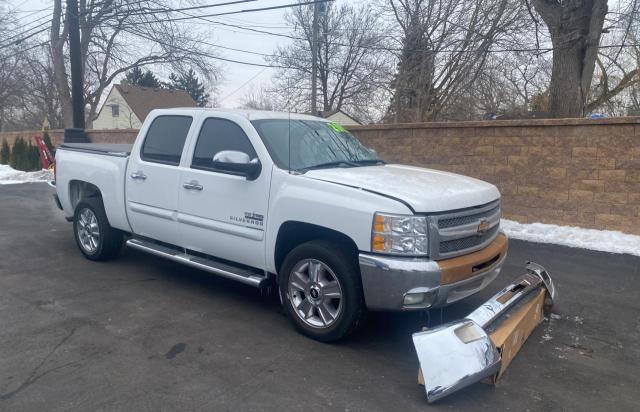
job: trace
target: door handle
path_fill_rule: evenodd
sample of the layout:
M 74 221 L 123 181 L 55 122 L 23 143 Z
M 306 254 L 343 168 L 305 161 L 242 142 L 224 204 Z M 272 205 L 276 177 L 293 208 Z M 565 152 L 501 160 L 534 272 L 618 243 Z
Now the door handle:
M 194 180 L 195 181 L 187 182 L 183 183 L 183 187 L 186 189 L 191 190 L 196 190 L 201 191 L 203 190 L 203 186 L 198 183 L 198 182 Z
M 129 176 L 133 179 L 146 180 L 147 177 L 143 172 L 137 171 L 133 173 Z

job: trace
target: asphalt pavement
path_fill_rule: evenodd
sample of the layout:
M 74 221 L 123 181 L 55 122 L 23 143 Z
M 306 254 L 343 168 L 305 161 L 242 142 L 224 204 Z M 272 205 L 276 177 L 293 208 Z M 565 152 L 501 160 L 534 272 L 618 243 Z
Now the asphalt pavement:
M 71 229 L 51 200 L 52 189 L 41 183 L 0 186 L 0 411 L 148 411 L 251 410 L 422 411 L 426 410 L 521 411 L 627 411 L 640 410 L 640 258 L 557 246 L 512 241 L 504 272 L 485 292 L 430 316 L 431 323 L 456 319 L 466 314 L 521 273 L 526 259 L 543 264 L 551 272 L 560 293 L 552 315 L 533 333 L 497 387 L 478 383 L 433 405 L 427 404 L 423 388 L 416 384 L 417 361 L 410 336 L 428 321 L 421 314 L 370 314 L 362 330 L 352 338 L 336 344 L 321 344 L 297 334 L 283 315 L 274 296 L 259 294 L 255 289 L 125 248 L 118 260 L 96 263 L 84 259 L 75 245 Z

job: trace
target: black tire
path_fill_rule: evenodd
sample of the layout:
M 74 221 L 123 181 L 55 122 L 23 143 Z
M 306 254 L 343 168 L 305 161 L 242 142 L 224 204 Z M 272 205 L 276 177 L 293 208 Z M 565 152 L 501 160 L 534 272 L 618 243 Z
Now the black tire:
M 118 255 L 123 243 L 123 236 L 122 232 L 110 226 L 100 197 L 83 198 L 77 205 L 74 214 L 74 221 L 73 226 L 74 236 L 79 249 L 86 258 L 94 261 L 107 260 L 113 258 Z M 85 210 L 89 210 L 96 217 L 99 233 L 97 236 L 97 243 L 94 249 L 83 246 L 81 239 L 81 215 Z
M 354 256 L 350 256 L 341 248 L 334 244 L 326 241 L 310 241 L 295 248 L 286 257 L 281 268 L 278 280 L 283 305 L 287 315 L 297 329 L 305 335 L 313 339 L 324 342 L 336 341 L 346 337 L 356 330 L 363 315 L 364 309 L 364 302 L 361 281 Z M 341 295 L 340 304 L 343 305 L 335 318 L 329 326 L 311 326 L 301 319 L 294 307 L 289 291 L 289 280 L 294 268 L 305 261 L 320 262 L 331 270 L 330 276 L 339 282 Z M 320 320 L 320 312 L 317 312 Z

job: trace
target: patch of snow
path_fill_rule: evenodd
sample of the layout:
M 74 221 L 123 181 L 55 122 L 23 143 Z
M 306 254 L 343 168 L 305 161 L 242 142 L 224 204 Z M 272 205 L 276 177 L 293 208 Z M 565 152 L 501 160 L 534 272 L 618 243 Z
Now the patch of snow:
M 9 184 L 31 183 L 36 182 L 44 182 L 53 180 L 53 173 L 48 170 L 44 170 L 28 172 L 20 171 L 14 169 L 7 165 L 0 164 L 0 185 Z
M 640 236 L 636 235 L 627 234 L 617 231 L 589 229 L 567 226 L 538 223 L 524 224 L 502 218 L 501 223 L 501 227 L 509 237 L 522 240 L 541 243 L 547 243 L 594 250 L 615 253 L 625 253 L 640 256 Z
M 550 313 L 552 314 L 550 315 L 552 319 L 561 319 L 562 316 L 558 314 L 554 313 Z

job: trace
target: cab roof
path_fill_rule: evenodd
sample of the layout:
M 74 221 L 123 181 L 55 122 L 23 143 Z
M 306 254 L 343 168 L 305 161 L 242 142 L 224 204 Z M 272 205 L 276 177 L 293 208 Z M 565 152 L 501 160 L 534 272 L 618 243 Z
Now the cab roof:
M 175 107 L 177 108 L 161 109 L 153 110 L 152 114 L 156 112 L 167 114 L 172 113 L 191 114 L 193 115 L 205 112 L 212 115 L 219 114 L 235 114 L 246 118 L 249 120 L 274 119 L 288 119 L 305 120 L 329 122 L 328 120 L 323 118 L 306 114 L 285 112 L 260 110 L 238 109 L 212 108 Z

